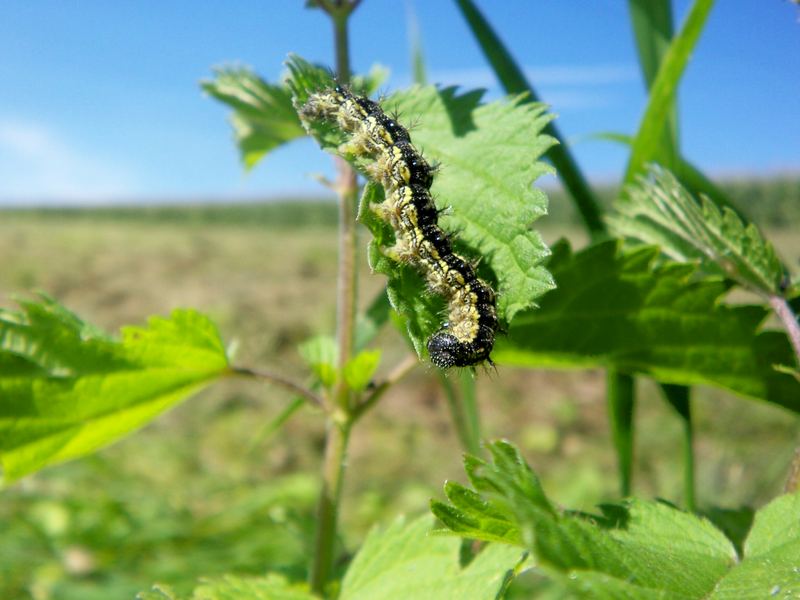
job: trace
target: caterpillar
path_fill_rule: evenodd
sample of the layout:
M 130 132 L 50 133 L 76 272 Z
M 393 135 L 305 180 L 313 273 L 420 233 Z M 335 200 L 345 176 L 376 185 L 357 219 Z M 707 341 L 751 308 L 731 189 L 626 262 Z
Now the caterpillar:
M 450 238 L 438 225 L 438 212 L 429 191 L 433 181 L 434 170 L 413 145 L 407 129 L 385 113 L 377 102 L 354 94 L 343 86 L 338 86 L 311 94 L 299 111 L 302 120 L 325 120 L 336 123 L 350 138 L 338 149 L 345 155 L 365 156 L 372 160 L 366 171 L 369 177 L 383 186 L 386 200 L 371 207 L 395 232 L 395 245 L 380 249 L 384 254 L 399 262 L 411 265 L 421 274 L 431 292 L 444 298 L 447 304 L 447 320 L 426 342 L 431 362 L 441 368 L 473 366 L 490 359 L 498 324 L 495 293 L 491 286 L 478 277 L 472 264 L 453 250 Z

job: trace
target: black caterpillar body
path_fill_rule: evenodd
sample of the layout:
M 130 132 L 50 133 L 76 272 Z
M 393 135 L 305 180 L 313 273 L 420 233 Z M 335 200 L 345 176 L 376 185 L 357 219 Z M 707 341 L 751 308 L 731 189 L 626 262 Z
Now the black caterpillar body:
M 470 262 L 453 251 L 449 237 L 438 225 L 438 213 L 429 191 L 433 181 L 433 169 L 413 146 L 408 131 L 395 120 L 384 113 L 379 104 L 365 97 L 357 96 L 338 84 L 334 89 L 312 94 L 300 111 L 302 119 L 323 119 L 337 122 L 339 127 L 350 135 L 349 141 L 340 148 L 343 153 L 369 156 L 373 161 L 367 173 L 385 188 L 385 201 L 372 206 L 373 210 L 394 229 L 396 242 L 394 246 L 381 249 L 389 257 L 412 266 L 420 272 L 432 293 L 445 297 L 448 307 L 448 317 L 441 329 L 428 339 L 427 348 L 432 362 L 440 368 L 463 367 L 489 361 L 498 325 L 495 292 L 488 284 L 479 278 Z

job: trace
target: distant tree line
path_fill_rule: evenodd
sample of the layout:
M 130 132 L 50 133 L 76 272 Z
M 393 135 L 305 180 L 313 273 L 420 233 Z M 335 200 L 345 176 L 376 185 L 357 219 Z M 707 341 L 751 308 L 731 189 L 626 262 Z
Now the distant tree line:
M 332 199 L 311 200 L 305 199 L 280 199 L 242 203 L 212 201 L 187 204 L 159 204 L 73 208 L 65 207 L 41 207 L 25 209 L 8 209 L 2 212 L 39 218 L 107 220 L 126 220 L 181 224 L 206 225 L 210 224 L 284 227 L 316 225 L 334 227 L 337 222 L 337 208 Z M 715 182 L 745 215 L 763 227 L 770 228 L 796 227 L 800 222 L 800 175 L 769 178 L 737 178 Z M 540 223 L 544 227 L 553 224 L 581 224 L 573 203 L 560 188 L 546 189 L 550 201 L 548 217 Z M 609 209 L 618 191 L 614 186 L 595 186 L 603 206 Z
M 796 227 L 800 222 L 800 175 L 788 176 L 769 178 L 732 178 L 715 182 L 718 186 L 745 215 L 760 225 L 767 228 Z M 579 218 L 572 204 L 562 189 L 547 189 L 550 200 L 549 220 L 561 223 L 579 223 Z M 618 191 L 615 186 L 595 186 L 602 203 L 606 208 L 610 207 Z

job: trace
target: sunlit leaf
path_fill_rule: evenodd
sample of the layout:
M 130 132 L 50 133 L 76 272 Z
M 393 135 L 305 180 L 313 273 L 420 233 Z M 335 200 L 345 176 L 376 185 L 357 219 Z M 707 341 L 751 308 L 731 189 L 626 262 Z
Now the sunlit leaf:
M 531 229 L 531 223 L 546 212 L 546 196 L 531 184 L 550 168 L 538 160 L 554 141 L 541 132 L 550 119 L 541 104 L 525 103 L 519 98 L 481 105 L 481 92 L 458 93 L 452 88 L 416 87 L 382 100 L 384 111 L 397 113 L 406 125 L 413 123 L 412 134 L 415 146 L 433 163 L 441 164 L 431 191 L 441 208 L 450 207 L 439 219 L 444 229 L 454 233 L 455 248 L 467 257 L 480 262 L 479 273 L 498 288 L 498 314 L 505 321 L 521 310 L 534 306 L 537 298 L 553 286 L 552 280 L 541 264 L 549 252 L 538 234 Z M 369 204 L 382 201 L 382 190 L 366 190 L 359 216 L 376 238 L 370 253 L 372 268 L 390 275 L 390 299 L 408 321 L 409 331 L 418 350 L 423 347 L 425 338 L 441 325 L 436 300 L 425 299 L 420 278 L 380 256 L 379 246 L 392 243 L 393 233 L 367 214 Z M 303 61 L 295 57 L 290 64 L 297 104 L 302 107 L 309 93 L 325 87 Z M 326 150 L 337 153 L 349 136 L 334 123 L 313 121 L 305 124 Z M 345 155 L 361 171 L 370 163 L 368 158 Z M 427 307 L 423 314 L 416 312 L 416 303 Z
M 502 506 L 522 536 L 509 541 L 531 549 L 539 571 L 561 586 L 569 597 L 600 599 L 694 599 L 791 597 L 800 591 L 797 558 L 800 554 L 800 494 L 782 496 L 758 512 L 744 546 L 744 556 L 739 556 L 731 542 L 707 520 L 664 503 L 631 499 L 620 503 L 603 505 L 597 514 L 557 511 L 540 494 L 541 488 L 521 486 L 518 482 L 531 481 L 530 467 L 521 460 L 504 460 L 505 456 L 519 456 L 518 451 L 503 441 L 488 445 L 495 461 L 481 466 L 482 490 L 474 492 L 487 503 Z M 487 521 L 484 536 L 491 535 L 495 525 Z M 475 532 L 455 529 L 456 533 L 475 537 Z
M 206 317 L 192 310 L 177 310 L 168 318 L 151 317 L 147 327 L 125 327 L 119 340 L 102 333 L 56 303 L 46 298 L 39 302 L 23 302 L 21 312 L 0 311 L 0 364 L 5 366 L 0 373 L 0 459 L 5 480 L 11 481 L 46 466 L 84 455 L 110 443 L 150 421 L 157 415 L 226 373 L 229 365 L 216 326 Z
M 465 598 L 472 600 L 495 600 L 505 588 L 511 575 L 523 556 L 521 550 L 505 545 L 493 544 L 481 550 L 469 564 L 463 567 L 459 564 L 460 542 L 456 539 L 429 535 L 433 522 L 430 517 L 424 517 L 409 523 L 399 520 L 384 530 L 376 529 L 371 532 L 351 564 L 342 582 L 340 600 L 406 600 L 410 598 L 435 598 L 439 600 L 461 600 Z
M 668 172 L 654 169 L 648 178 L 639 178 L 636 184 L 628 187 L 615 205 L 616 213 L 608 219 L 619 234 L 647 243 L 660 245 L 665 254 L 679 261 L 699 260 L 705 270 L 728 277 L 747 288 L 766 295 L 779 293 L 784 271 L 772 245 L 762 236 L 754 224 L 745 222 L 732 210 L 726 207 L 721 208 L 704 196 L 697 200 Z
M 659 248 L 650 246 L 622 252 L 618 242 L 610 241 L 573 254 L 567 249 L 558 250 L 549 265 L 559 288 L 542 298 L 540 309 L 520 314 L 511 325 L 508 336 L 499 338 L 493 356 L 498 363 L 523 366 L 572 368 L 613 367 L 623 372 L 649 375 L 662 382 L 688 385 L 705 384 L 724 388 L 745 396 L 765 400 L 800 412 L 800 387 L 796 379 L 774 369 L 773 365 L 791 365 L 795 361 L 788 338 L 783 332 L 761 329 L 769 311 L 761 306 L 727 305 L 720 300 L 730 287 L 723 281 L 696 277 L 696 265 L 658 261 Z

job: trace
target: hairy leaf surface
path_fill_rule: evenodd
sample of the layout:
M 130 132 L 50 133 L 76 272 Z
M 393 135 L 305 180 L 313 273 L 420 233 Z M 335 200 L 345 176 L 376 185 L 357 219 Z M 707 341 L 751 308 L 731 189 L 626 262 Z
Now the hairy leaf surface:
M 409 598 L 434 598 L 441 600 L 469 598 L 473 600 L 495 600 L 506 586 L 523 555 L 521 550 L 507 545 L 492 544 L 481 550 L 466 567 L 459 565 L 460 540 L 429 535 L 433 522 L 430 517 L 424 517 L 409 523 L 399 520 L 384 530 L 375 529 L 371 532 L 351 564 L 343 580 L 340 600 L 405 600 Z
M 147 327 L 125 327 L 119 340 L 101 332 L 46 297 L 40 302 L 24 302 L 20 312 L 0 311 L 0 389 L 0 458 L 6 480 L 13 480 L 46 466 L 84 455 L 117 439 L 148 422 L 160 413 L 225 373 L 228 367 L 225 351 L 216 328 L 208 318 L 192 310 L 177 310 L 168 318 L 151 317 Z
M 202 89 L 210 95 L 233 109 L 230 121 L 234 131 L 234 135 L 244 166 L 249 169 L 256 165 L 268 152 L 283 144 L 306 135 L 292 104 L 291 93 L 286 85 L 270 84 L 262 79 L 250 69 L 241 67 L 234 67 L 215 70 L 215 79 L 201 82 Z
M 439 220 L 444 229 L 453 233 L 456 250 L 479 263 L 478 272 L 498 290 L 498 315 L 507 322 L 518 312 L 534 306 L 537 298 L 553 287 L 553 280 L 541 263 L 549 252 L 538 233 L 531 229 L 531 223 L 546 212 L 546 196 L 531 184 L 541 175 L 552 170 L 538 159 L 555 142 L 541 132 L 550 119 L 541 103 L 521 103 L 521 98 L 481 105 L 481 91 L 458 94 L 454 88 L 439 89 L 428 85 L 396 93 L 381 102 L 388 114 L 397 114 L 401 123 L 410 128 L 414 144 L 432 164 L 440 164 L 431 191 L 439 208 L 447 209 Z M 420 348 L 424 339 L 438 327 L 439 317 L 430 313 L 441 311 L 435 300 L 417 299 L 423 294 L 419 277 L 381 256 L 378 246 L 392 244 L 392 232 L 368 211 L 369 203 L 383 201 L 382 190 L 366 189 L 359 217 L 375 234 L 375 243 L 370 252 L 373 268 L 390 276 L 390 299 L 394 299 L 393 305 L 406 317 L 415 345 Z M 290 84 L 295 91 L 296 103 L 302 105 L 310 92 L 326 86 L 302 60 L 295 58 L 289 64 L 294 76 Z M 337 154 L 348 135 L 329 122 L 310 122 L 304 124 L 324 149 Z M 363 157 L 344 155 L 362 172 L 369 161 Z M 424 314 L 417 313 L 414 304 L 424 304 Z
M 730 208 L 720 207 L 704 196 L 697 200 L 668 171 L 652 170 L 649 178 L 639 178 L 636 184 L 629 186 L 616 204 L 617 213 L 608 220 L 619 234 L 639 240 L 645 243 L 659 245 L 666 254 L 679 261 L 700 260 L 705 270 L 730 278 L 746 288 L 764 294 L 778 294 L 783 276 L 783 268 L 771 244 L 763 238 L 753 223 L 746 223 Z
M 624 372 L 647 374 L 664 383 L 714 385 L 748 397 L 762 399 L 800 412 L 800 385 L 791 375 L 774 370 L 773 364 L 793 364 L 792 349 L 783 332 L 760 329 L 768 313 L 762 306 L 731 306 L 719 301 L 729 288 L 724 281 L 694 278 L 696 266 L 671 262 L 657 265 L 658 247 L 645 247 L 622 252 L 617 241 L 609 241 L 572 255 L 568 249 L 557 253 L 549 265 L 560 287 L 543 298 L 540 309 L 520 314 L 511 325 L 508 337 L 499 339 L 493 357 L 498 363 L 525 366 L 558 367 L 614 367 Z
M 235 66 L 216 69 L 212 80 L 201 81 L 201 88 L 212 97 L 233 109 L 230 120 L 234 133 L 234 139 L 238 147 L 245 168 L 250 169 L 269 153 L 281 145 L 306 136 L 306 132 L 300 122 L 292 102 L 292 92 L 285 82 L 275 84 L 267 82 L 247 67 Z M 370 93 L 377 89 L 388 73 L 382 67 L 374 67 L 366 77 L 354 77 L 353 85 L 357 89 L 363 89 Z M 308 83 L 317 83 L 330 80 L 330 73 L 323 68 L 309 66 L 307 73 L 314 75 Z
M 482 491 L 475 491 L 485 502 L 506 507 L 522 536 L 514 542 L 532 550 L 538 569 L 563 587 L 570 597 L 601 599 L 623 598 L 638 599 L 765 598 L 780 594 L 790 598 L 800 590 L 800 573 L 797 560 L 800 555 L 800 494 L 782 496 L 758 512 L 744 547 L 744 556 L 739 556 L 731 541 L 706 519 L 687 513 L 665 503 L 632 499 L 617 504 L 601 505 L 598 515 L 557 510 L 542 496 L 538 480 L 513 446 L 504 441 L 489 444 L 494 463 L 481 465 Z M 445 522 L 454 532 L 473 537 L 472 532 L 465 533 Z

